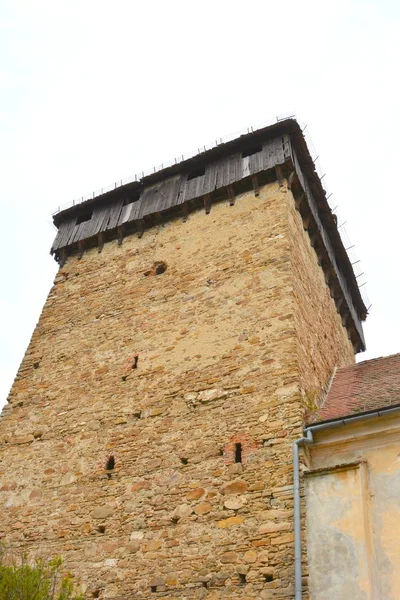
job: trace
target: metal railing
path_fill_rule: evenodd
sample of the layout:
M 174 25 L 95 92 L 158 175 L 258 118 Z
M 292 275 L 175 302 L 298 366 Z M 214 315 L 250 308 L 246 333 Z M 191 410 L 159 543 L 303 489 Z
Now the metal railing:
M 368 311 L 371 305 L 366 288 L 366 282 L 361 265 L 361 260 L 358 259 L 355 250 L 355 245 L 351 243 L 350 238 L 346 229 L 346 221 L 341 218 L 337 209 L 338 207 L 333 197 L 333 194 L 328 192 L 327 187 L 327 182 L 319 160 L 319 156 L 316 151 L 310 135 L 307 126 L 302 126 L 303 133 L 310 153 L 313 158 L 314 155 L 313 161 L 320 180 L 323 180 L 323 186 L 325 190 L 328 204 L 332 212 L 337 218 L 337 225 L 340 237 L 345 248 L 352 266 L 357 282 L 363 301 Z

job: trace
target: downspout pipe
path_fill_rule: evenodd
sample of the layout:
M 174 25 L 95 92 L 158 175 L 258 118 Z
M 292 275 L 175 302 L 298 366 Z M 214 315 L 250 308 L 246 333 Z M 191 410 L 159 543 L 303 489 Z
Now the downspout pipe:
M 313 434 L 311 430 L 308 430 L 305 437 L 295 440 L 293 444 L 293 484 L 294 506 L 294 534 L 295 556 L 295 600 L 302 600 L 302 570 L 301 533 L 300 508 L 300 490 L 299 447 L 302 445 L 309 445 L 313 443 Z
M 385 408 L 358 415 L 347 417 L 309 426 L 304 429 L 305 437 L 298 439 L 293 442 L 293 486 L 294 508 L 294 534 L 295 556 L 295 600 L 302 600 L 302 565 L 301 542 L 301 531 L 300 510 L 301 506 L 300 499 L 300 479 L 299 456 L 299 450 L 300 446 L 313 444 L 314 440 L 313 436 L 314 432 L 333 428 L 360 421 L 367 420 L 368 418 L 385 416 L 394 413 L 400 414 L 400 405 Z

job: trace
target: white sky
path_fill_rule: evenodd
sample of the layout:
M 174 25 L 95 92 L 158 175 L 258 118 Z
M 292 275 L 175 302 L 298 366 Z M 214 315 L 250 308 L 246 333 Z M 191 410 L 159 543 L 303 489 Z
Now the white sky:
M 333 197 L 362 264 L 372 308 L 365 329 L 368 351 L 358 357 L 363 360 L 400 351 L 399 282 L 400 211 L 397 174 L 399 166 L 399 57 L 400 2 L 385 0 L 288 1 L 281 3 L 267 0 L 242 2 L 218 0 L 200 2 L 104 0 L 0 0 L 0 179 L 1 217 L 0 407 L 5 400 L 58 267 L 48 253 L 55 233 L 50 217 L 56 206 L 240 129 L 258 125 L 284 114 L 294 114 L 307 125 L 326 176 L 323 182 Z

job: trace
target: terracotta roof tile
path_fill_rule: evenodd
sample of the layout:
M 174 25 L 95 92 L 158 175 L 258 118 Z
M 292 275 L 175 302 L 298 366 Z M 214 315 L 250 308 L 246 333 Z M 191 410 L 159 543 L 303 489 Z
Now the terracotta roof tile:
M 389 356 L 370 360 L 339 369 L 335 375 L 329 392 L 319 411 L 309 419 L 309 423 L 332 420 L 381 409 L 392 406 L 400 405 L 400 353 Z

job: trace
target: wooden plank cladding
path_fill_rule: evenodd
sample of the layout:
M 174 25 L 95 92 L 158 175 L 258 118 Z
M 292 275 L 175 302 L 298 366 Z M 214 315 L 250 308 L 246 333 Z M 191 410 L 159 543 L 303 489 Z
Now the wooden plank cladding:
M 143 184 L 139 196 L 135 189 L 132 195 L 129 190 L 121 194 L 123 188 L 117 190 L 118 194 L 110 192 L 98 198 L 99 203 L 87 202 L 75 207 L 74 216 L 59 220 L 59 230 L 50 252 L 57 253 L 61 248 L 73 246 L 76 242 L 92 239 L 100 232 L 115 230 L 122 224 L 131 223 L 158 213 L 163 213 L 186 202 L 201 198 L 218 190 L 227 189 L 233 184 L 264 171 L 272 169 L 277 165 L 285 163 L 284 144 L 290 149 L 290 139 L 286 135 L 287 139 L 279 138 L 265 141 L 255 152 L 248 156 L 241 156 L 246 152 L 238 152 L 209 163 L 202 167 L 176 174 L 149 185 Z M 110 201 L 104 204 L 105 197 Z
M 70 254 L 82 255 L 86 248 L 97 246 L 100 252 L 105 242 L 116 238 L 121 245 L 124 235 L 135 232 L 141 237 L 146 229 L 164 220 L 180 217 L 185 221 L 192 210 L 202 210 L 208 215 L 214 202 L 225 200 L 234 206 L 236 195 L 246 190 L 253 190 L 257 197 L 261 186 L 270 181 L 278 181 L 282 187 L 286 180 L 318 258 L 326 280 L 356 351 L 365 349 L 361 320 L 365 319 L 367 311 L 362 299 L 350 261 L 344 248 L 325 194 L 299 125 L 294 119 L 288 119 L 260 130 L 255 131 L 152 174 L 58 213 L 52 217 L 59 230 L 50 251 L 61 265 Z

